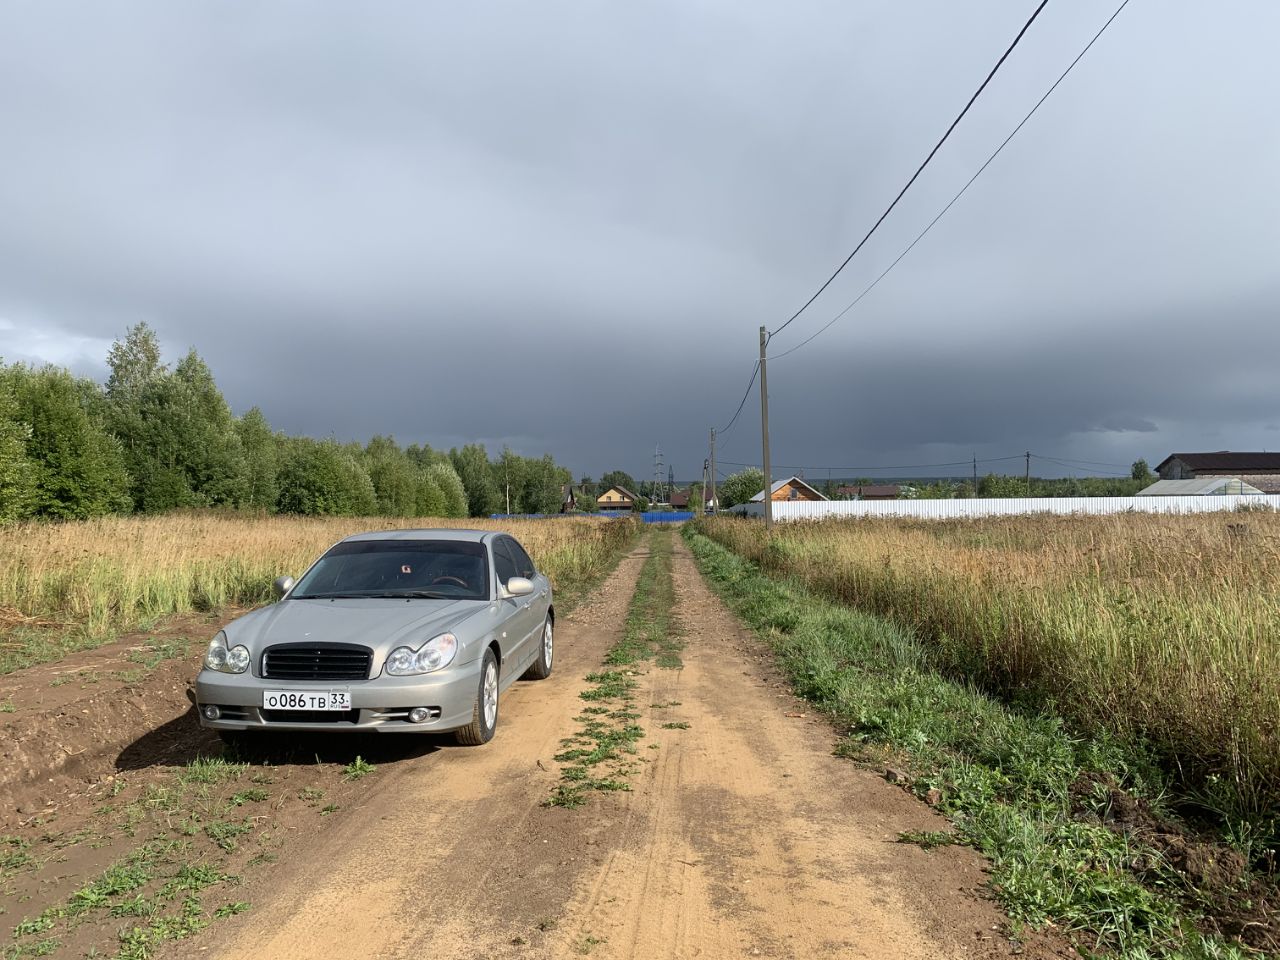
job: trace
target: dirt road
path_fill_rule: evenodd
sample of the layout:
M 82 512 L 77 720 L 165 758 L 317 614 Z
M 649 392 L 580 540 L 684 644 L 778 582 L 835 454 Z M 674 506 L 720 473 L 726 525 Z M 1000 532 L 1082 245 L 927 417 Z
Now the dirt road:
M 927 807 L 871 772 L 831 756 L 832 732 L 788 695 L 764 651 L 703 584 L 686 549 L 676 537 L 676 618 L 686 637 L 682 670 L 646 666 L 636 698 L 647 735 L 639 752 L 644 761 L 629 793 L 596 793 L 578 810 L 542 806 L 559 779 L 554 759 L 582 704 L 577 695 L 620 635 L 644 548 L 625 559 L 594 600 L 559 625 L 557 671 L 547 682 L 518 684 L 504 699 L 498 738 L 484 748 L 441 749 L 395 767 L 363 795 L 361 812 L 324 834 L 290 841 L 286 858 L 245 893 L 255 908 L 205 933 L 201 953 L 222 958 L 563 957 L 587 955 L 603 958 L 839 957 L 914 958 L 1006 956 L 1011 952 L 1000 912 L 974 892 L 983 882 L 981 861 L 972 851 L 948 846 L 930 852 L 893 842 L 900 831 L 945 828 Z M 1024 953 L 1041 957 L 1058 951 L 1034 940 Z

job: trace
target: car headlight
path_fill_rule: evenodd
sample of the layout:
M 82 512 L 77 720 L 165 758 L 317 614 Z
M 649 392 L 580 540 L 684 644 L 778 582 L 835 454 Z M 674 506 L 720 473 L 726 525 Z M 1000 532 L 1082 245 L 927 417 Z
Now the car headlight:
M 457 638 L 451 633 L 445 633 L 428 641 L 416 650 L 405 646 L 399 647 L 392 651 L 386 660 L 385 669 L 387 674 L 393 676 L 409 676 L 425 674 L 436 671 L 449 665 L 455 657 L 459 645 Z
M 231 674 L 243 674 L 248 668 L 252 657 L 247 647 L 240 645 L 228 648 L 225 632 L 220 631 L 209 644 L 204 660 L 205 667 L 213 671 Z

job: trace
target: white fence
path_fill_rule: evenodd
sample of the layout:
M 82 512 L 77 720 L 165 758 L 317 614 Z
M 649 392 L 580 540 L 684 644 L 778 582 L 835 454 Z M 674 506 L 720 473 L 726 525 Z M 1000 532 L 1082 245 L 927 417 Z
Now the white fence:
M 1193 513 L 1236 510 L 1240 506 L 1280 509 L 1280 494 L 1271 495 L 1176 496 L 1164 497 L 1099 497 L 903 500 L 873 501 L 774 501 L 773 516 L 776 521 L 792 521 L 863 517 L 893 517 L 939 519 L 965 518 L 1042 513 L 1067 514 L 1111 514 L 1127 512 L 1162 513 Z M 732 511 L 758 517 L 763 515 L 763 503 L 752 503 L 735 506 Z

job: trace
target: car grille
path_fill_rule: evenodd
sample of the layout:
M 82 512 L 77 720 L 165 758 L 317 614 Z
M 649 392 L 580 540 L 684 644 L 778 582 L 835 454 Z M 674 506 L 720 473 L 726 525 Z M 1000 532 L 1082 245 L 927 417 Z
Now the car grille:
M 284 644 L 268 647 L 264 652 L 262 662 L 262 677 L 269 679 L 306 681 L 368 680 L 373 652 L 367 647 L 343 644 Z

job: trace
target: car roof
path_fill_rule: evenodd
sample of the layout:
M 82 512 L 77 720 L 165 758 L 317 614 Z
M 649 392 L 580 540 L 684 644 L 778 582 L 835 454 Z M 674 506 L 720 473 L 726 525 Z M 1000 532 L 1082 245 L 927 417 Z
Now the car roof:
M 448 540 L 468 542 L 481 542 L 487 537 L 493 534 L 493 531 L 443 528 L 445 529 L 400 529 L 365 532 L 346 537 L 342 542 L 388 540 Z

